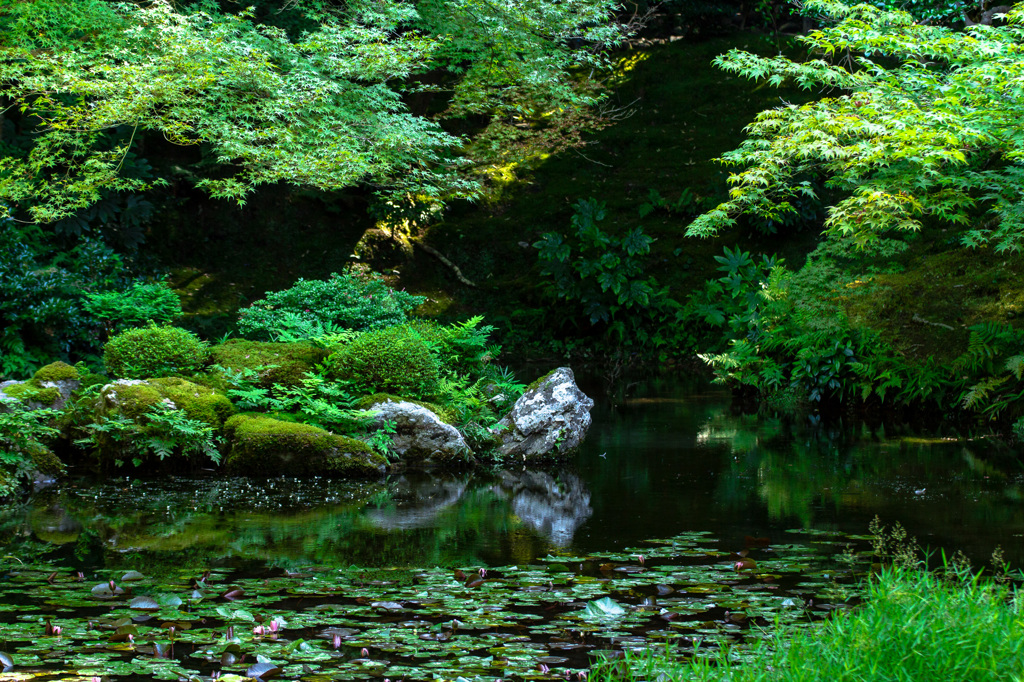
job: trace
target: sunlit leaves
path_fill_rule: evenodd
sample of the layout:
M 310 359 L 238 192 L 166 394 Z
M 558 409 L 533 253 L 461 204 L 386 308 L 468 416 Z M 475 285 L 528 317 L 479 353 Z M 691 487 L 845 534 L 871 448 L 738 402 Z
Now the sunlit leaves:
M 108 190 L 139 191 L 156 184 L 122 174 L 125 156 L 141 137 L 157 135 L 177 145 L 205 144 L 222 169 L 195 181 L 212 196 L 241 202 L 256 186 L 284 181 L 326 191 L 365 183 L 391 194 L 415 193 L 436 199 L 474 195 L 478 184 L 461 172 L 464 141 L 449 134 L 432 118 L 410 111 L 401 91 L 418 88 L 413 77 L 428 72 L 452 101 L 451 113 L 533 116 L 592 105 L 597 97 L 570 78 L 571 68 L 601 65 L 600 48 L 621 37 L 614 21 L 614 3 L 604 0 L 539 3 L 528 0 L 438 2 L 376 2 L 306 8 L 317 27 L 296 37 L 254 21 L 248 11 L 225 15 L 210 8 L 186 10 L 167 2 L 128 4 L 34 0 L 0 11 L 0 81 L 5 95 L 37 130 L 29 155 L 0 159 L 0 198 L 21 208 L 41 223 L 56 221 L 96 202 Z
M 825 226 L 828 233 L 851 236 L 862 244 L 889 230 L 916 231 L 929 216 L 954 224 L 975 226 L 964 233 L 963 242 L 972 245 L 994 244 L 998 250 L 1018 250 L 1024 224 L 1019 181 L 1022 175 L 1021 148 L 1024 131 L 1024 35 L 1020 12 L 1012 13 L 1008 27 L 975 26 L 964 32 L 916 23 L 907 13 L 876 10 L 868 5 L 848 6 L 832 0 L 805 2 L 806 10 L 825 14 L 834 24 L 800 38 L 812 55 L 825 57 L 797 63 L 783 57 L 763 58 L 734 50 L 715 61 L 723 69 L 774 84 L 793 82 L 806 89 L 819 88 L 829 95 L 811 104 L 784 106 L 761 113 L 747 129 L 748 138 L 735 150 L 722 155 L 721 161 L 740 169 L 730 177 L 730 199 L 690 224 L 689 235 L 708 236 L 731 224 L 736 214 L 769 215 L 775 210 L 784 213 L 806 175 L 824 176 L 827 186 L 841 197 L 829 210 Z

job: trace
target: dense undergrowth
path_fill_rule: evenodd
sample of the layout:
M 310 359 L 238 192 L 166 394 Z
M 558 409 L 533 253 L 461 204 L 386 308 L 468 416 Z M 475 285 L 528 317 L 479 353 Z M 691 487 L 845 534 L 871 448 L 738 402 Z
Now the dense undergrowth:
M 491 430 L 526 388 L 511 373 L 495 364 L 500 348 L 488 341 L 493 329 L 479 317 L 448 325 L 408 318 L 408 311 L 423 299 L 387 287 L 379 279 L 345 272 L 326 280 L 300 281 L 289 290 L 272 293 L 241 312 L 241 324 L 249 339 L 229 339 L 213 346 L 186 329 L 165 325 L 133 326 L 139 287 L 104 295 L 106 316 L 92 320 L 127 328 L 111 337 L 103 347 L 103 374 L 96 374 L 85 361 L 73 366 L 58 361 L 42 368 L 29 380 L 4 385 L 0 415 L 0 494 L 8 494 L 34 473 L 59 474 L 67 463 L 102 470 L 131 463 L 152 470 L 177 470 L 222 464 L 234 472 L 379 474 L 397 455 L 390 448 L 397 424 L 375 419 L 375 404 L 411 400 L 461 430 L 469 444 L 462 458 L 492 456 L 501 439 Z

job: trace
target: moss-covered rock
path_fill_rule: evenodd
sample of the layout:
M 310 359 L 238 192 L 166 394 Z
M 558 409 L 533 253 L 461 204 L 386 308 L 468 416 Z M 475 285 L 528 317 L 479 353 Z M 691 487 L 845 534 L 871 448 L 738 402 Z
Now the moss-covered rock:
M 74 367 L 59 361 L 42 367 L 26 382 L 5 382 L 2 387 L 2 393 L 8 397 L 16 399 L 31 409 L 47 408 L 62 409 L 74 390 L 81 384 L 78 370 Z
M 456 425 L 456 419 L 454 414 L 449 410 L 437 404 L 431 402 L 408 399 L 389 393 L 376 393 L 371 395 L 360 398 L 356 403 L 356 408 L 364 410 L 371 410 L 374 406 L 382 403 L 391 402 L 397 403 L 406 402 L 426 408 L 438 416 L 445 424 Z
M 61 394 L 58 388 L 54 387 L 43 388 L 35 385 L 31 382 L 14 384 L 4 387 L 3 391 L 8 397 L 13 398 L 32 408 L 49 407 L 60 400 Z
M 385 472 L 387 460 L 359 440 L 332 434 L 322 429 L 305 424 L 281 421 L 261 414 L 239 414 L 230 418 L 225 425 L 230 447 L 226 462 L 227 468 L 231 473 L 257 475 L 329 475 L 347 477 L 379 476 Z
M 328 354 L 325 350 L 309 343 L 281 343 L 263 342 L 232 339 L 211 349 L 211 358 L 214 363 L 235 371 L 252 370 L 258 373 L 257 386 L 268 388 L 275 384 L 291 386 L 300 384 L 305 373 L 312 370 L 315 364 L 323 361 Z
M 27 453 L 31 460 L 36 471 L 48 477 L 52 477 L 63 476 L 66 472 L 66 468 L 64 464 L 55 454 L 51 449 L 40 443 L 33 443 L 27 449 Z
M 222 392 L 175 377 L 152 379 L 147 381 L 137 380 L 120 380 L 104 387 L 102 393 L 103 404 L 100 409 L 100 413 L 109 414 L 116 413 L 135 420 L 162 402 L 169 401 L 168 407 L 183 410 L 189 418 L 220 428 L 235 411 L 229 399 Z

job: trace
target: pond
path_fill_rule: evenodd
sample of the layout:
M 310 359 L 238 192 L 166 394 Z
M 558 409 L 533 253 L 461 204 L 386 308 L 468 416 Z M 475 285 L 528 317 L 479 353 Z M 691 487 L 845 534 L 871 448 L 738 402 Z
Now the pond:
M 795 422 L 734 414 L 727 393 L 698 381 L 650 383 L 622 407 L 595 407 L 593 429 L 572 464 L 562 469 L 403 475 L 376 482 L 183 478 L 155 483 L 127 470 L 107 480 L 73 479 L 42 491 L 0 519 L 5 554 L 0 585 L 0 663 L 11 666 L 4 679 L 198 679 L 259 674 L 262 679 L 534 679 L 577 678 L 597 656 L 668 642 L 685 651 L 748 643 L 768 634 L 772 621 L 805 624 L 857 602 L 857 581 L 872 567 L 867 529 L 876 514 L 886 524 L 901 523 L 925 545 L 963 551 L 979 565 L 1000 545 L 1013 566 L 1024 566 L 1024 474 L 1017 454 L 988 440 L 954 440 L 891 424 Z

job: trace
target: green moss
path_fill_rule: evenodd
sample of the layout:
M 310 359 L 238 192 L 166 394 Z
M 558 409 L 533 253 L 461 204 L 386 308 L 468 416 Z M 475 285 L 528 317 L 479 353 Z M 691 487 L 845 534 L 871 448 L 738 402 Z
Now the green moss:
M 542 376 L 538 378 L 528 385 L 525 392 L 529 392 L 535 390 L 556 372 L 557 368 L 550 371 Z
M 380 475 L 387 463 L 385 458 L 359 440 L 332 434 L 322 429 L 305 424 L 281 421 L 264 415 L 240 414 L 230 418 L 224 426 L 231 446 L 225 465 L 230 472 L 238 473 L 268 475 L 295 475 L 326 474 L 355 477 Z
M 2 390 L 7 395 L 18 400 L 24 404 L 37 403 L 49 406 L 52 405 L 60 399 L 61 395 L 58 389 L 54 387 L 42 388 L 30 383 L 22 383 L 9 386 Z
M 280 343 L 249 341 L 238 339 L 233 339 L 211 349 L 211 356 L 214 363 L 236 371 L 247 369 L 253 370 L 259 373 L 257 385 L 268 388 L 274 384 L 293 386 L 300 384 L 305 373 L 312 370 L 315 364 L 323 361 L 327 355 L 326 351 L 308 343 Z
M 34 467 L 41 473 L 52 476 L 62 476 L 67 472 L 64 464 L 50 449 L 43 445 L 38 443 L 33 443 L 27 450 Z
M 851 326 L 873 328 L 901 355 L 909 360 L 928 360 L 949 361 L 963 353 L 967 347 L 970 326 L 986 322 L 1002 322 L 1018 328 L 1024 325 L 1024 262 L 986 249 L 949 248 L 947 236 L 936 230 L 914 244 L 906 259 L 906 268 L 902 272 L 875 275 L 870 280 L 871 291 L 861 297 L 840 291 L 838 298 L 850 320 Z M 849 285 L 847 289 L 867 285 L 863 282 Z
M 377 393 L 359 399 L 356 404 L 357 409 L 369 410 L 376 404 L 390 401 L 395 403 L 402 402 L 408 402 L 419 406 L 429 410 L 438 416 L 442 422 L 451 425 L 457 425 L 455 418 L 451 411 L 435 403 L 405 398 L 389 393 Z
M 104 405 L 99 412 L 117 411 L 132 419 L 136 419 L 162 401 L 164 397 L 158 388 L 148 383 L 139 384 L 113 384 L 103 390 Z
M 71 381 L 79 380 L 80 376 L 78 370 L 74 367 L 63 362 L 59 361 L 45 366 L 39 369 L 33 376 L 32 381 L 35 385 L 40 385 L 44 382 Z
M 160 378 L 150 380 L 150 384 L 156 387 L 162 398 L 168 398 L 180 409 L 184 410 L 189 418 L 201 421 L 219 428 L 234 412 L 234 407 L 226 395 L 213 389 L 190 382 L 180 378 Z
M 333 354 L 330 359 L 332 376 L 348 380 L 367 391 L 394 393 L 415 398 L 424 398 L 436 394 L 439 381 L 439 368 L 437 362 L 420 336 L 406 324 L 367 332 Z

